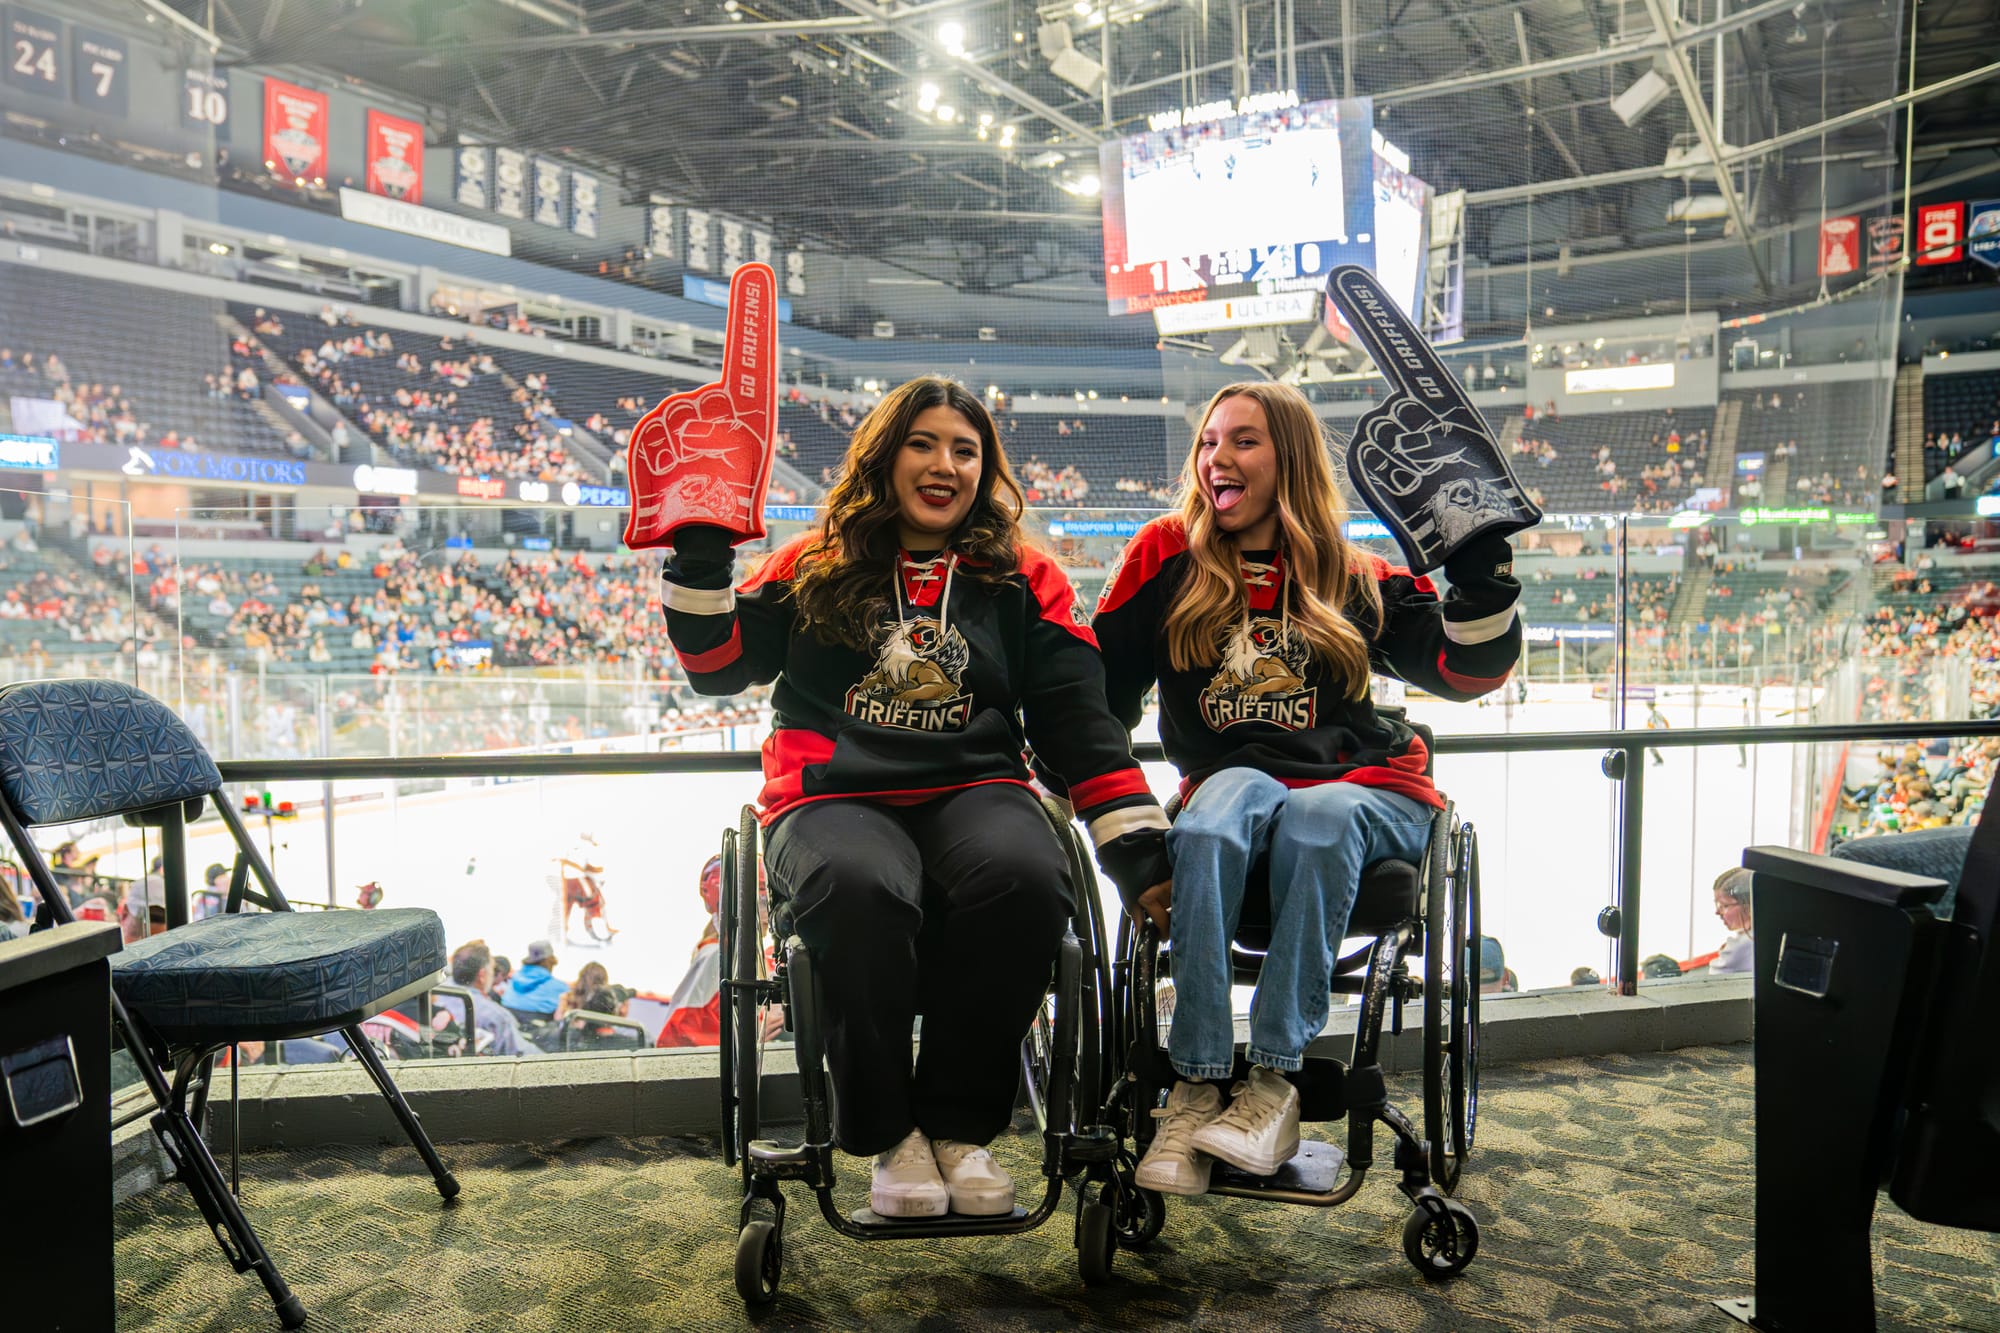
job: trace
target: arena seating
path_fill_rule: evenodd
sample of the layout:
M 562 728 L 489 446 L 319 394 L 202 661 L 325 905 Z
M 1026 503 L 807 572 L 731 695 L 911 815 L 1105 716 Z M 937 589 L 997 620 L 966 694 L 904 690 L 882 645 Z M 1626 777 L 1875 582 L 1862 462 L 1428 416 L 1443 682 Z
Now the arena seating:
M 1943 442 L 1956 435 L 1968 449 L 1983 443 L 2000 431 L 2000 372 L 1978 372 L 1924 375 L 1924 413 L 1926 481 L 1940 474 L 1956 455 Z
M 1724 396 L 1743 404 L 1738 414 L 1736 455 L 1764 454 L 1766 476 L 1781 455 L 1790 459 L 1786 496 L 1764 495 L 1761 504 L 1780 507 L 1795 502 L 1865 505 L 1879 498 L 1880 471 L 1871 466 L 1881 453 L 1875 400 L 1879 386 L 1863 380 L 1790 387 L 1782 390 L 1732 391 Z
M 206 299 L 163 290 L 9 264 L 0 270 L 0 347 L 34 354 L 39 364 L 53 352 L 67 368 L 70 385 L 98 384 L 108 397 L 128 399 L 140 430 L 122 442 L 106 431 L 106 441 L 230 453 L 300 453 L 249 401 L 209 395 L 203 379 L 232 370 L 230 339 L 217 319 L 224 307 Z M 0 394 L 52 397 L 57 384 L 39 373 L 0 370 Z M 261 381 L 268 378 L 262 366 L 252 366 Z
M 501 377 L 504 369 L 488 350 L 460 340 L 369 328 L 344 319 L 329 320 L 330 311 L 318 318 L 289 314 L 259 335 L 288 365 L 296 368 L 357 425 L 403 464 L 463 474 L 534 478 L 546 481 L 576 480 L 585 474 L 547 418 L 553 411 L 522 389 L 510 390 Z M 247 328 L 258 324 L 255 307 L 231 307 Z M 340 350 L 338 360 L 320 356 L 326 350 Z M 450 364 L 452 372 L 440 373 L 438 363 Z M 397 397 L 422 396 L 406 405 Z M 416 369 L 405 368 L 414 356 Z
M 1656 411 L 1608 413 L 1556 418 L 1542 413 L 1523 423 L 1514 465 L 1522 483 L 1543 495 L 1546 507 L 1562 512 L 1667 512 L 1677 508 L 1689 496 L 1704 465 L 1715 415 L 1713 408 L 1685 408 Z M 1597 454 L 1607 447 L 1616 474 L 1602 474 Z M 1670 465 L 1678 471 L 1676 476 L 1647 475 Z M 1488 413 L 1489 425 L 1501 432 L 1504 419 Z M 1675 435 L 1679 436 L 1679 450 L 1668 451 Z

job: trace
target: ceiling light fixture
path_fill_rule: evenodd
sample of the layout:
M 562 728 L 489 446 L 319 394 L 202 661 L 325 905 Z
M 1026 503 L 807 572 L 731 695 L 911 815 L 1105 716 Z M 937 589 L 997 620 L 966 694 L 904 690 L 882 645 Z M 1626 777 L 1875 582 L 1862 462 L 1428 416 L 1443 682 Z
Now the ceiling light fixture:
M 965 30 L 962 24 L 954 21 L 948 21 L 939 25 L 938 34 L 939 43 L 954 55 L 962 55 L 964 51 Z

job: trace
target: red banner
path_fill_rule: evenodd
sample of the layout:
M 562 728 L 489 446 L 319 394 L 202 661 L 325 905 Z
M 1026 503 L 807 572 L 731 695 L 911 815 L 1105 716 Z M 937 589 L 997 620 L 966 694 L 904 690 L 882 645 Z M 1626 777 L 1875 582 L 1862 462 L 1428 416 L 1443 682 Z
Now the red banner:
M 1861 268 L 1861 230 L 1858 216 L 1850 216 L 1825 219 L 1821 226 L 1818 275 L 1823 277 L 1851 275 Z
M 367 114 L 366 159 L 366 189 L 370 192 L 413 204 L 421 204 L 424 138 L 422 125 L 371 108 Z
M 1917 241 L 1914 260 L 1919 266 L 1961 262 L 1964 257 L 1964 240 L 1966 203 L 1958 202 L 1919 206 L 1917 214 Z
M 264 156 L 266 169 L 296 186 L 324 186 L 327 167 L 329 108 L 328 96 L 275 79 L 265 79 L 264 134 Z

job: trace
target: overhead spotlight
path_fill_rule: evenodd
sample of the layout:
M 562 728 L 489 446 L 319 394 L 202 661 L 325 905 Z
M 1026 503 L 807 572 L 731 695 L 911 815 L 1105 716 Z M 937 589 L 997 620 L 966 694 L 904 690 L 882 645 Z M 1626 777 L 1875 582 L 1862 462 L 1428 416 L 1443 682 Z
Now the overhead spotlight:
M 990 113 L 980 113 L 978 120 L 979 126 L 983 128 L 990 127 L 994 122 L 994 116 Z
M 988 140 L 990 136 L 989 130 L 985 127 L 981 127 L 976 131 L 976 136 L 979 140 L 984 141 Z
M 954 21 L 947 21 L 938 27 L 938 39 L 941 45 L 955 55 L 963 54 L 964 48 L 965 31 L 963 25 Z
M 935 113 L 939 121 L 948 123 L 954 120 L 957 113 L 955 107 L 949 104 L 937 106 Z
M 1073 7 L 1075 13 L 1081 16 L 1087 16 L 1093 11 L 1093 5 L 1090 0 L 1075 0 Z

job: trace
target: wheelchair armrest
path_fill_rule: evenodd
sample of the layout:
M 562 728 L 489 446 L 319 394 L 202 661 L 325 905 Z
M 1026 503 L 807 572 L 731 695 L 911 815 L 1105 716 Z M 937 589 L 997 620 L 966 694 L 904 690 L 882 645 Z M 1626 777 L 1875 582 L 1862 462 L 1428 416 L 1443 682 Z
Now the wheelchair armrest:
M 1752 871 L 1820 891 L 1900 909 L 1937 904 L 1949 886 L 1940 880 L 1776 846 L 1747 847 L 1742 864 Z

